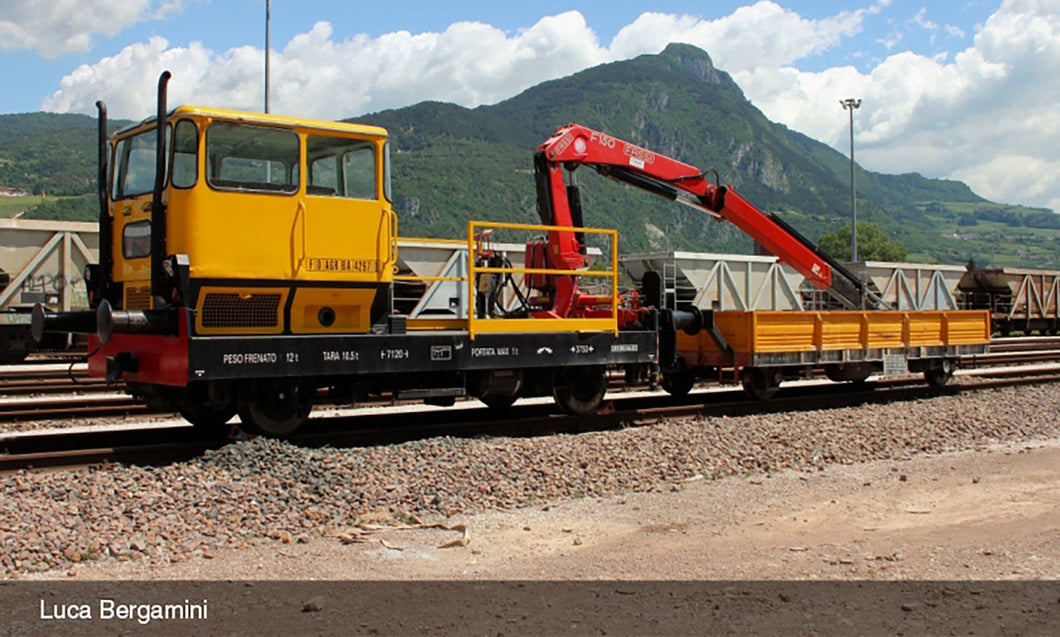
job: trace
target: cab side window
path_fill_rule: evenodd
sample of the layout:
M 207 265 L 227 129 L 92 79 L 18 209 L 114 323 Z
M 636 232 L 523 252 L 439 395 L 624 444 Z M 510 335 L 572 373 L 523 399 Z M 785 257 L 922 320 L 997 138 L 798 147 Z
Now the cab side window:
M 129 259 L 140 258 L 149 256 L 151 247 L 151 222 L 147 220 L 140 221 L 126 224 L 122 232 L 122 253 L 125 259 Z
M 198 140 L 197 128 L 194 122 L 190 120 L 181 120 L 176 124 L 173 143 L 174 149 L 172 161 L 172 186 L 179 188 L 190 188 L 196 184 L 198 176 L 197 150 Z
M 311 195 L 341 197 L 368 200 L 378 199 L 377 186 L 377 166 L 375 145 L 368 141 L 346 138 L 311 135 L 307 139 L 307 154 L 309 170 L 307 193 Z

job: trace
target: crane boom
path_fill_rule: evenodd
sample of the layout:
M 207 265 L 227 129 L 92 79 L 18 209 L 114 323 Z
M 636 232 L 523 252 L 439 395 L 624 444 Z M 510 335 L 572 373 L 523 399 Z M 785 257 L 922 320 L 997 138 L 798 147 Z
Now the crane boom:
M 863 307 L 866 290 L 862 282 L 775 215 L 764 213 L 730 188 L 712 183 L 706 178 L 710 172 L 578 124 L 571 124 L 561 127 L 536 150 L 535 157 L 539 214 L 546 225 L 577 228 L 581 225 L 581 211 L 576 184 L 567 185 L 563 176 L 563 168 L 572 173 L 579 166 L 589 166 L 603 176 L 629 184 L 661 197 L 685 204 L 732 223 L 781 260 L 795 269 L 816 287 L 827 292 L 848 307 L 854 309 Z M 576 232 L 555 231 L 549 234 L 548 266 L 557 269 L 574 269 L 584 264 L 584 246 Z M 569 310 L 575 292 L 557 284 L 554 313 L 561 314 Z

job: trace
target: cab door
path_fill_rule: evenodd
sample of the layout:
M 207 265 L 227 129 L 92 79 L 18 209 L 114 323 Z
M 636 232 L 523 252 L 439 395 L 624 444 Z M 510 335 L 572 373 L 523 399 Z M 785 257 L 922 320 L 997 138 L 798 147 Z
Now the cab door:
M 157 129 L 151 127 L 117 140 L 114 149 L 110 194 L 113 238 L 113 280 L 123 286 L 122 307 L 126 309 L 151 309 L 150 275 L 151 235 L 152 222 L 151 211 L 156 170 Z
M 393 217 L 382 195 L 382 162 L 381 143 L 377 140 L 346 136 L 310 133 L 306 135 L 306 189 L 300 203 L 304 241 L 304 254 L 297 275 L 299 282 L 291 312 L 291 327 L 294 332 L 366 331 L 388 310 Z

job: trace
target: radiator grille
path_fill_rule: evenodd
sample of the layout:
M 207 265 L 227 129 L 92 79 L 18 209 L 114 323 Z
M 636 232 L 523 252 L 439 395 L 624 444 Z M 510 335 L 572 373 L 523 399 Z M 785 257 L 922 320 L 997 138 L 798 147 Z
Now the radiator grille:
M 147 310 L 152 308 L 152 299 L 150 286 L 145 286 L 141 287 L 126 287 L 123 309 L 130 310 Z
M 202 328 L 275 328 L 278 324 L 278 310 L 282 295 L 278 293 L 256 293 L 246 294 L 219 292 L 206 293 L 202 308 L 201 322 Z

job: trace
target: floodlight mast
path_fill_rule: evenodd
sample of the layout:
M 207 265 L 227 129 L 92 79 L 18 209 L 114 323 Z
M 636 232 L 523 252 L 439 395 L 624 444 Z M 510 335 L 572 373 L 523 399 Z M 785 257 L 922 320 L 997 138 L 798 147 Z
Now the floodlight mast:
M 270 11 L 271 0 L 266 0 L 265 31 L 264 69 L 264 113 L 269 113 L 269 81 L 270 35 Z
M 850 164 L 851 198 L 852 217 L 851 262 L 858 262 L 857 239 L 857 214 L 856 205 L 855 172 L 853 125 L 853 118 L 854 110 L 858 109 L 862 103 L 861 99 L 849 98 L 845 100 L 840 100 L 840 104 L 844 109 L 849 111 L 850 129 Z

